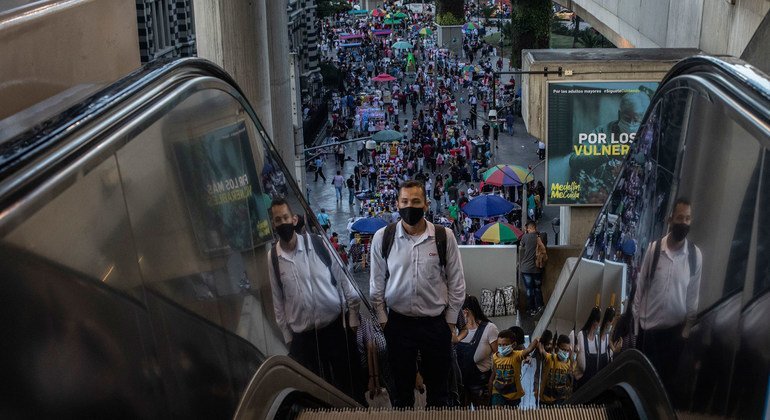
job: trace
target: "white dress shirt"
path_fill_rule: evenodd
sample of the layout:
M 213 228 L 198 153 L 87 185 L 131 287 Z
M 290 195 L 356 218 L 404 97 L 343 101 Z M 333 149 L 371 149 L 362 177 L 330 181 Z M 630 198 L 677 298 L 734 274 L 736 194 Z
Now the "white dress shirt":
M 454 324 L 465 299 L 465 283 L 463 269 L 456 240 L 451 230 L 447 230 L 446 268 L 441 267 L 435 240 L 435 226 L 428 222 L 426 231 L 417 237 L 412 237 L 404 231 L 402 223 L 398 222 L 395 236 L 387 262 L 382 257 L 382 241 L 385 229 L 383 228 L 376 232 L 372 240 L 370 255 L 370 298 L 379 322 L 387 322 L 386 304 L 391 309 L 403 315 L 415 317 L 435 317 L 444 312 L 447 323 Z M 386 269 L 390 273 L 389 280 L 385 280 Z
M 297 245 L 294 251 L 283 250 L 280 241 L 276 246 L 281 286 L 277 282 L 272 263 L 272 248 L 268 254 L 269 275 L 272 292 L 274 310 L 277 323 L 281 330 L 286 343 L 292 341 L 292 333 L 301 333 L 312 329 L 325 327 L 342 314 L 343 308 L 340 292 L 345 298 L 349 311 L 349 326 L 354 327 L 359 326 L 358 311 L 360 299 L 349 283 L 348 279 L 337 262 L 332 256 L 331 270 L 337 282 L 337 288 L 332 284 L 330 271 L 318 256 L 307 236 L 297 234 Z
M 685 322 L 692 323 L 697 314 L 702 265 L 702 255 L 697 246 L 694 248 L 697 255 L 695 273 L 690 273 L 689 262 L 688 239 L 679 250 L 675 251 L 670 250 L 667 245 L 668 235 L 661 239 L 660 256 L 651 284 L 649 278 L 649 274 L 655 250 L 655 244 L 651 243 L 644 258 L 638 278 L 638 287 L 634 297 L 633 306 L 633 312 L 641 328 L 646 330 L 665 329 L 681 324 Z

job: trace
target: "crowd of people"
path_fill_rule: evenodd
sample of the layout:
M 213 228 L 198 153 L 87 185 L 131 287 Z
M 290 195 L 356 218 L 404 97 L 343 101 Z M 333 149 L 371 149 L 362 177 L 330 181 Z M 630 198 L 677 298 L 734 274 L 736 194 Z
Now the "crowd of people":
M 323 21 L 321 41 L 325 58 L 339 69 L 344 78 L 341 89 L 333 98 L 331 119 L 332 142 L 373 135 L 383 130 L 396 131 L 402 139 L 398 143 L 382 142 L 370 150 L 365 139 L 354 145 L 357 166 L 345 173 L 346 147 L 340 143 L 330 148 L 341 171 L 333 180 L 338 202 L 344 201 L 343 190 L 348 188 L 348 203 L 352 217 L 380 217 L 389 222 L 397 220 L 395 193 L 401 183 L 413 179 L 424 183 L 431 205 L 426 215 L 430 221 L 453 228 L 461 244 L 480 244 L 474 234 L 483 224 L 498 221 L 522 225 L 520 212 L 512 211 L 508 214 L 491 218 L 469 218 L 461 210 L 468 202 L 483 193 L 497 194 L 515 203 L 522 204 L 522 188 L 485 185 L 481 175 L 495 163 L 495 149 L 501 130 L 512 134 L 514 118 L 512 105 L 513 85 L 498 85 L 497 95 L 492 94 L 492 71 L 502 69 L 503 62 L 495 46 L 486 43 L 477 24 L 465 32 L 462 55 L 436 45 L 432 13 L 415 13 L 407 8 L 397 8 L 387 3 L 378 15 L 341 13 Z M 536 220 L 541 216 L 545 189 L 542 183 L 532 181 L 528 187 L 527 205 L 532 210 L 528 218 Z M 313 163 L 315 182 L 326 182 L 324 154 L 320 154 Z M 501 112 L 500 120 L 486 118 L 493 96 L 497 96 L 497 106 Z M 467 16 L 475 14 L 469 5 Z M 395 15 L 404 16 L 393 24 Z

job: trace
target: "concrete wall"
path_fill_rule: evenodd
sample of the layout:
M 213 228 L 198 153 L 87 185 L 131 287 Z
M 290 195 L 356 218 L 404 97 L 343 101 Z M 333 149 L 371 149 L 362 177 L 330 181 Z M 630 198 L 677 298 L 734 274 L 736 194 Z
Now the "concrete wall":
M 7 12 L 0 17 L 0 103 L 0 119 L 5 118 L 76 85 L 85 84 L 108 83 L 118 79 L 140 66 L 140 60 L 136 19 L 136 7 L 134 2 L 116 0 L 41 1 L 16 12 Z
M 483 288 L 492 290 L 509 285 L 513 285 L 519 287 L 519 310 L 526 310 L 526 293 L 521 282 L 517 280 L 518 259 L 517 246 L 509 245 L 501 246 L 460 246 L 460 251 L 466 282 L 466 293 L 479 297 Z M 544 301 L 547 302 L 554 289 L 558 277 L 567 258 L 578 256 L 582 250 L 582 246 L 548 246 L 548 260 L 544 272 L 542 288 Z M 504 326 L 514 321 L 508 317 L 504 317 L 499 320 Z
M 683 47 L 698 48 L 709 54 L 724 54 L 740 56 L 770 8 L 770 0 L 736 0 L 734 5 L 725 0 L 555 0 L 561 5 L 571 9 L 619 47 L 655 48 L 660 47 Z
M 574 73 L 570 76 L 546 75 L 522 75 L 522 115 L 529 134 L 539 139 L 546 139 L 547 93 L 547 81 L 606 80 L 647 80 L 660 81 L 675 63 L 686 57 L 698 54 L 697 49 L 640 49 L 571 49 L 549 50 L 523 50 L 522 55 L 523 70 L 541 71 L 546 67 L 551 71 L 561 67 Z

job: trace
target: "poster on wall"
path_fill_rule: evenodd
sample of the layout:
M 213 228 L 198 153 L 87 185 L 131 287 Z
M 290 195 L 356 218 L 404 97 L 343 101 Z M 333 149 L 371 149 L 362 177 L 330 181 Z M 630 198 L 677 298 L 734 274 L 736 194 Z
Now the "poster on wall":
M 611 191 L 625 156 L 629 151 L 642 119 L 658 86 L 658 82 L 638 81 L 609 82 L 605 81 L 577 81 L 573 82 L 548 82 L 546 201 L 548 205 L 589 206 L 598 206 L 603 204 Z
M 266 204 L 256 169 L 247 130 L 243 121 L 238 123 L 211 131 L 199 137 L 176 145 L 176 153 L 181 181 L 195 237 L 201 252 L 207 256 L 216 256 L 235 251 L 245 251 L 272 239 Z

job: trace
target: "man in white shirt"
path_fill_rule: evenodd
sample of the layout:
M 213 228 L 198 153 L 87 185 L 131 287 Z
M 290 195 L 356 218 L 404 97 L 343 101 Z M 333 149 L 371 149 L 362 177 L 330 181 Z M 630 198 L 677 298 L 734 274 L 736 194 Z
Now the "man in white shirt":
M 362 390 L 359 364 L 354 331 L 359 325 L 358 311 L 360 300 L 340 266 L 318 236 L 311 234 L 298 235 L 295 231 L 298 219 L 284 199 L 275 199 L 271 205 L 271 218 L 274 230 L 280 238 L 268 254 L 269 275 L 275 318 L 289 350 L 289 356 L 320 376 L 323 371 L 325 379 L 343 391 L 360 400 L 363 395 Z M 345 313 L 346 308 L 348 312 L 346 320 Z
M 432 407 L 446 406 L 448 397 L 447 383 L 450 366 L 450 346 L 456 320 L 465 298 L 465 281 L 457 243 L 452 231 L 428 222 L 423 218 L 428 206 L 425 189 L 419 181 L 408 181 L 401 186 L 398 197 L 398 208 L 402 220 L 391 229 L 394 233 L 387 259 L 383 255 L 383 242 L 388 228 L 381 229 L 374 235 L 371 246 L 370 298 L 377 317 L 384 330 L 388 348 L 389 363 L 396 385 L 392 398 L 395 407 L 412 407 L 414 403 L 414 386 L 417 369 L 417 353 L 421 354 L 420 372 L 427 387 L 427 406 Z M 442 240 L 445 248 L 445 264 L 442 268 L 439 244 Z M 437 235 L 437 229 L 444 229 L 445 235 Z
M 685 199 L 676 199 L 669 221 L 669 233 L 659 240 L 652 243 L 646 252 L 638 278 L 632 307 L 638 336 L 637 345 L 648 357 L 655 367 L 666 386 L 671 385 L 674 375 L 683 340 L 688 336 L 691 327 L 697 315 L 702 264 L 702 255 L 699 248 L 686 239 L 691 224 L 691 204 Z

